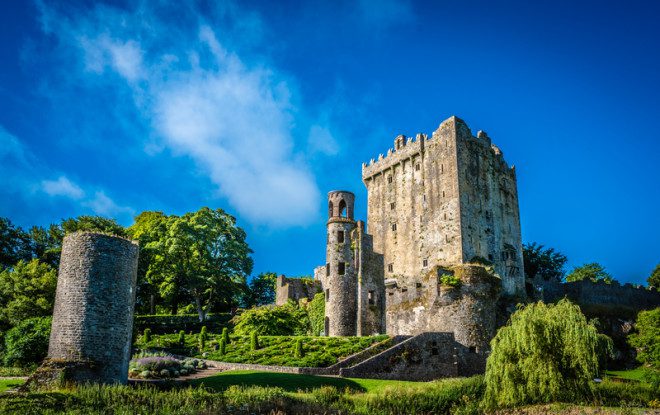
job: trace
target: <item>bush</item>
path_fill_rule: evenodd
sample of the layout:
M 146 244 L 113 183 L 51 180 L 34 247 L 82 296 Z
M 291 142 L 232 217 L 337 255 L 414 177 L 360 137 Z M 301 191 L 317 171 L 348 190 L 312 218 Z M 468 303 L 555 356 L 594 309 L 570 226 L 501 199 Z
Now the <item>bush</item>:
M 304 357 L 303 342 L 300 338 L 296 340 L 295 344 L 294 357 L 299 358 L 300 358 Z
M 203 338 L 204 341 L 208 340 L 208 335 L 206 326 L 202 326 L 201 330 L 200 331 L 200 338 Z
M 139 315 L 135 317 L 134 326 L 137 332 L 140 333 L 146 328 L 150 328 L 153 334 L 160 334 L 175 333 L 181 330 L 188 331 L 199 332 L 204 325 L 212 332 L 220 332 L 223 328 L 228 326 L 233 316 L 228 313 L 213 313 L 207 314 L 206 319 L 202 322 L 199 321 L 199 314 L 193 314 L 167 315 Z
M 222 340 L 226 343 L 224 344 L 229 344 L 230 342 L 229 333 L 227 328 L 225 326 L 222 331 Z
M 238 335 L 250 335 L 251 332 L 256 331 L 258 335 L 306 335 L 310 328 L 309 318 L 305 309 L 304 309 L 292 302 L 280 306 L 263 306 L 250 309 L 235 317 L 232 321 L 235 324 L 234 333 Z
M 179 333 L 178 338 L 178 343 L 180 347 L 184 347 L 185 345 L 185 333 L 182 329 Z
M 222 338 L 220 342 L 219 350 L 219 354 L 223 357 L 226 353 L 226 348 L 227 344 L 224 338 Z
M 635 327 L 637 332 L 629 336 L 630 344 L 637 349 L 637 359 L 644 364 L 647 379 L 656 386 L 660 385 L 660 307 L 653 310 L 643 311 L 639 313 Z
M 307 307 L 307 310 L 310 322 L 311 330 L 310 335 L 317 336 L 324 332 L 325 328 L 324 320 L 325 316 L 325 293 L 317 293 L 314 297 L 309 303 Z
M 508 324 L 500 329 L 491 343 L 492 352 L 488 359 L 485 378 L 486 390 L 484 401 L 486 407 L 511 406 L 541 402 L 564 401 L 571 402 L 587 400 L 593 397 L 592 381 L 598 372 L 598 357 L 597 352 L 600 342 L 595 326 L 587 320 L 578 307 L 565 299 L 552 306 L 540 302 L 522 307 L 512 315 Z
M 37 317 L 26 320 L 9 330 L 4 337 L 5 349 L 4 363 L 8 366 L 24 367 L 40 363 L 47 355 L 52 319 L 51 317 Z
M 254 331 L 251 333 L 250 340 L 250 347 L 252 351 L 255 351 L 260 348 L 259 347 L 258 336 L 256 331 Z
M 206 368 L 206 364 L 201 360 L 189 358 L 184 360 L 181 360 L 162 352 L 157 352 L 153 353 L 140 353 L 134 356 L 129 365 L 129 377 L 146 379 L 157 378 L 173 378 L 188 374 L 194 373 L 198 370 Z
M 151 329 L 147 328 L 145 328 L 143 334 L 143 342 L 147 343 L 151 341 Z

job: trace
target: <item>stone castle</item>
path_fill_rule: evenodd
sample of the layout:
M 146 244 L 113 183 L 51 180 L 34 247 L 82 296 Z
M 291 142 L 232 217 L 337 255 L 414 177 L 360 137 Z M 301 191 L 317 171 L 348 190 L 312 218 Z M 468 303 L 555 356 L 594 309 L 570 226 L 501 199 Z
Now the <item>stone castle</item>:
M 458 344 L 468 353 L 485 354 L 496 327 L 496 304 L 500 293 L 514 297 L 525 297 L 525 291 L 519 211 L 515 168 L 506 163 L 500 150 L 482 130 L 474 136 L 463 120 L 454 116 L 442 122 L 433 135 L 418 134 L 414 139 L 400 135 L 395 138 L 394 147 L 362 167 L 362 179 L 367 189 L 367 224 L 354 218 L 354 194 L 347 191 L 331 191 L 328 196 L 328 209 L 326 263 L 313 271 L 317 286 L 326 295 L 325 334 L 331 336 L 370 335 L 376 333 L 395 335 L 418 335 L 422 333 L 451 333 Z M 280 276 L 277 286 L 278 303 L 309 296 L 310 289 L 300 282 Z

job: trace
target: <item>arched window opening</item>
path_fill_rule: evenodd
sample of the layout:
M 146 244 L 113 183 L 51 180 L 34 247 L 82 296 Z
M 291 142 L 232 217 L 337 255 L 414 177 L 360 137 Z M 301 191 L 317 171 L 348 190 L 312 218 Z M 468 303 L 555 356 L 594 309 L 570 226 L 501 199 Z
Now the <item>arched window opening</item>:
M 329 217 L 332 217 L 334 213 L 333 210 L 334 210 L 334 206 L 332 201 L 329 201 Z
M 339 216 L 344 217 L 346 217 L 346 202 L 342 199 L 339 204 Z

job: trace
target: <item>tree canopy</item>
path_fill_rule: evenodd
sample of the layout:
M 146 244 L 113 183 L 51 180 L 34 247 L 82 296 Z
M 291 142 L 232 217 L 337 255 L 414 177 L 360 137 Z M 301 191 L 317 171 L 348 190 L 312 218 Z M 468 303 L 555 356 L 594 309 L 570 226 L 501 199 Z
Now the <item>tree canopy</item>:
M 629 341 L 631 345 L 637 349 L 637 358 L 644 366 L 651 381 L 657 385 L 660 384 L 660 307 L 653 310 L 645 311 L 641 311 L 638 315 L 635 326 L 636 332 L 629 336 Z
M 10 220 L 6 218 L 0 218 L 0 269 L 11 267 L 21 260 L 29 260 L 32 255 L 29 235 L 20 228 L 12 224 Z
M 28 262 L 21 260 L 11 269 L 0 272 L 0 321 L 5 324 L 15 325 L 28 318 L 52 315 L 57 281 L 57 271 L 49 265 L 34 259 Z
M 568 282 L 572 282 L 585 280 L 589 280 L 593 282 L 598 282 L 602 281 L 608 284 L 612 283 L 614 279 L 609 273 L 605 271 L 604 267 L 598 263 L 590 263 L 576 267 L 567 275 L 566 280 Z
M 522 306 L 512 315 L 508 324 L 500 329 L 491 343 L 492 352 L 488 358 L 485 378 L 486 386 L 484 401 L 488 407 L 504 407 L 522 404 L 553 401 L 565 399 L 578 400 L 591 397 L 592 393 L 591 381 L 598 373 L 598 351 L 602 344 L 595 326 L 583 315 L 578 306 L 565 299 L 554 305 L 547 305 L 542 302 Z
M 649 287 L 655 288 L 656 290 L 660 291 L 660 264 L 656 265 L 656 266 L 647 280 Z
M 266 272 L 258 275 L 251 280 L 249 284 L 249 295 L 246 302 L 246 306 L 260 306 L 274 303 L 275 301 L 276 288 L 277 274 L 272 272 Z
M 527 278 L 533 278 L 537 276 L 541 277 L 543 280 L 548 281 L 552 280 L 561 281 L 565 274 L 565 266 L 567 261 L 567 257 L 553 248 L 545 248 L 543 245 L 533 242 L 530 244 L 523 244 L 523 251 L 524 269 Z

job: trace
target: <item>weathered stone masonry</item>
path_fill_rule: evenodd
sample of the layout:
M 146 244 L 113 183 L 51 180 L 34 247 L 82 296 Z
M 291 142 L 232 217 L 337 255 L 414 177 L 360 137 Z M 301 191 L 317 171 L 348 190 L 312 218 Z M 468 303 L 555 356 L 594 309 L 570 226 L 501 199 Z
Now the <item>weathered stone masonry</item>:
M 138 243 L 122 238 L 94 233 L 81 232 L 66 236 L 63 242 L 50 341 L 47 361 L 56 362 L 67 365 L 66 380 L 77 382 L 89 381 L 103 383 L 126 383 L 130 358 L 138 253 Z

